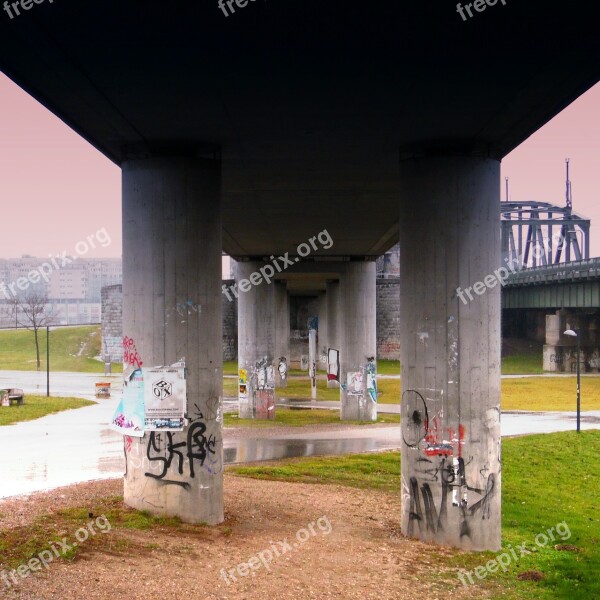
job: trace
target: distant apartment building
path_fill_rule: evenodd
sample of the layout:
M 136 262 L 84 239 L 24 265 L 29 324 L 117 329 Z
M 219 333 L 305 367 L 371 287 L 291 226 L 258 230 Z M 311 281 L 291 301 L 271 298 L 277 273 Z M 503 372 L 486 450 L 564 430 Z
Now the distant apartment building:
M 52 259 L 28 256 L 0 260 L 0 327 L 13 327 L 19 322 L 19 316 L 14 314 L 15 308 L 11 303 L 14 293 L 23 298 L 32 293 L 38 293 L 48 298 L 46 310 L 56 324 L 70 324 L 99 323 L 101 319 L 101 288 L 122 283 L 122 262 L 120 258 L 80 258 L 64 265 L 62 260 L 58 259 L 52 265 Z

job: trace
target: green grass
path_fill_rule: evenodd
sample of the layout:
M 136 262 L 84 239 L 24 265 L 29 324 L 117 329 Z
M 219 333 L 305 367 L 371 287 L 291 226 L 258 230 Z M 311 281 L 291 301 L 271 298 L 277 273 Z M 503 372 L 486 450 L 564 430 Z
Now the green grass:
M 289 378 L 287 388 L 279 388 L 276 392 L 278 397 L 291 398 L 305 398 L 310 399 L 311 395 L 310 379 Z M 400 384 L 399 380 L 378 380 L 377 384 L 379 393 L 378 402 L 385 404 L 395 404 L 399 403 L 400 393 Z M 317 400 L 330 401 L 335 400 L 340 401 L 340 392 L 339 388 L 327 388 L 327 382 L 322 378 L 317 381 Z
M 540 374 L 544 373 L 542 366 L 542 355 L 517 355 L 513 355 L 502 357 L 502 374 Z
M 574 377 L 523 378 L 502 380 L 502 410 L 557 411 L 575 411 L 576 381 Z M 583 377 L 581 386 L 582 400 L 582 410 L 600 410 L 600 377 Z M 379 404 L 398 404 L 400 400 L 400 379 L 378 379 Z M 288 379 L 288 387 L 277 389 L 277 397 L 310 399 L 310 380 L 304 379 L 292 378 Z M 339 389 L 327 388 L 325 380 L 317 380 L 317 400 L 339 400 Z M 237 380 L 224 379 L 224 395 L 237 396 Z
M 527 548 L 532 548 L 537 535 L 564 522 L 563 531 L 572 533 L 569 539 L 559 539 L 512 563 L 506 573 L 489 574 L 481 586 L 489 589 L 493 598 L 511 600 L 592 600 L 600 597 L 600 487 L 598 483 L 600 476 L 600 431 L 587 431 L 579 434 L 572 432 L 531 436 L 505 440 L 503 444 L 503 549 L 527 542 Z M 241 476 L 280 481 L 344 485 L 357 488 L 370 488 L 400 494 L 400 454 L 393 452 L 386 453 L 319 458 L 295 459 L 266 465 L 229 467 L 228 472 Z M 458 553 L 447 560 L 450 567 L 471 570 L 494 558 L 497 554 L 487 553 Z M 545 578 L 538 582 L 519 581 L 516 575 L 526 571 L 541 571 Z M 576 547 L 577 552 L 555 550 L 553 546 L 558 543 L 570 544 Z
M 51 397 L 32 395 L 25 395 L 25 405 L 6 407 L 0 407 L 0 426 L 10 425 L 15 423 L 34 420 L 50 414 L 61 412 L 66 410 L 75 409 L 96 404 L 94 402 L 78 398 L 68 397 Z
M 60 328 L 50 331 L 50 371 L 56 371 L 100 373 L 104 373 L 104 363 L 93 358 L 101 354 L 101 339 L 100 326 L 83 326 Z M 26 330 L 1 330 L 0 335 L 0 370 L 14 370 L 33 371 L 37 370 L 34 332 Z M 41 370 L 46 370 L 46 329 L 39 330 Z M 122 372 L 122 364 L 113 364 L 113 372 Z
M 502 410 L 559 411 L 576 411 L 576 376 L 571 377 L 523 378 L 502 380 Z M 583 377 L 581 381 L 581 407 L 583 411 L 600 410 L 600 377 Z
M 223 395 L 227 397 L 238 397 L 238 383 L 237 379 L 233 379 L 229 378 L 225 379 L 224 377 L 223 382 Z
M 377 360 L 377 370 L 378 374 L 383 375 L 400 375 L 400 361 L 392 360 Z
M 397 451 L 380 453 L 347 455 L 339 457 L 320 457 L 289 459 L 284 462 L 279 461 L 257 466 L 233 466 L 227 468 L 227 472 L 240 476 L 268 480 L 335 485 L 336 484 L 363 489 L 377 489 L 388 492 L 399 492 L 400 468 L 400 455 Z
M 223 375 L 237 375 L 238 373 L 238 365 L 237 361 L 224 361 L 223 364 Z
M 341 424 L 340 417 L 338 410 L 316 409 L 286 408 L 276 407 L 275 420 L 263 420 L 241 419 L 235 414 L 227 412 L 224 416 L 224 425 L 227 427 L 237 427 L 241 426 L 250 427 L 268 427 L 276 425 L 299 427 L 308 425 L 327 424 Z M 400 424 L 400 415 L 383 414 L 378 417 L 377 423 L 389 423 Z M 370 424 L 369 422 L 349 421 L 344 421 L 344 424 Z

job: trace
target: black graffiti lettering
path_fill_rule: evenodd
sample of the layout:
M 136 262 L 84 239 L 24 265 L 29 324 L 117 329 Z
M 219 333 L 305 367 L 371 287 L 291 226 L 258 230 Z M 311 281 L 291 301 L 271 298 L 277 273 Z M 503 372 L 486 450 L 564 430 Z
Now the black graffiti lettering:
M 183 467 L 184 457 L 183 453 L 178 450 L 186 447 L 186 442 L 173 443 L 173 434 L 166 431 L 167 441 L 166 447 L 167 457 L 159 456 L 151 456 L 151 450 L 158 453 L 162 451 L 161 445 L 162 441 L 162 433 L 151 432 L 147 450 L 147 458 L 150 463 L 157 462 L 162 463 L 162 472 L 158 475 L 146 472 L 145 475 L 159 480 L 165 477 L 172 464 L 174 457 L 178 456 L 178 471 L 181 476 L 183 473 Z
M 423 519 L 423 515 L 420 502 L 418 483 L 417 479 L 414 477 L 410 477 L 410 499 L 409 520 L 407 533 L 409 537 L 414 535 L 414 520 L 418 521 L 420 528 Z
M 495 476 L 492 472 L 488 477 L 485 491 L 481 490 L 473 490 L 483 495 L 483 497 L 476 503 L 469 508 L 470 515 L 474 515 L 477 511 L 481 510 L 483 520 L 491 518 L 491 499 L 494 493 L 495 483 Z
M 189 476 L 195 479 L 195 461 L 199 461 L 200 466 L 204 466 L 207 457 L 216 453 L 216 438 L 212 434 L 209 438 L 205 435 L 207 428 L 203 422 L 197 421 L 190 426 L 185 441 L 174 442 L 174 434 L 170 432 L 163 433 L 151 432 L 147 448 L 147 457 L 150 464 L 159 463 L 160 473 L 145 472 L 145 475 L 167 484 L 179 485 L 189 490 L 190 484 L 164 479 L 174 466 L 180 476 L 184 476 L 184 465 L 187 457 L 189 465 Z M 163 448 L 163 436 L 166 436 L 166 443 Z M 217 462 L 212 460 L 211 465 Z
M 199 460 L 201 466 L 203 466 L 208 453 L 215 454 L 216 439 L 212 435 L 210 439 L 205 438 L 206 425 L 199 421 L 190 426 L 188 433 L 187 442 L 188 451 L 187 454 L 189 461 L 190 475 L 193 479 L 195 477 L 194 464 L 194 460 Z
M 429 484 L 424 484 L 421 489 L 422 490 L 424 506 L 425 506 L 426 523 L 427 529 L 435 533 L 437 528 L 438 520 L 438 515 L 435 506 L 432 493 Z

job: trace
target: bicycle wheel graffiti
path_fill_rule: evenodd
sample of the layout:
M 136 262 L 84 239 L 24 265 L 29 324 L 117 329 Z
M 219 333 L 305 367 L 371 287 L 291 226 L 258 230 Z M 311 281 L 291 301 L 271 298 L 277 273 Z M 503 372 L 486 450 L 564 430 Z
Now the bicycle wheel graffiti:
M 417 390 L 406 390 L 402 395 L 402 436 L 405 444 L 410 447 L 415 447 L 426 437 L 429 426 L 429 420 L 428 413 L 425 401 L 422 395 Z

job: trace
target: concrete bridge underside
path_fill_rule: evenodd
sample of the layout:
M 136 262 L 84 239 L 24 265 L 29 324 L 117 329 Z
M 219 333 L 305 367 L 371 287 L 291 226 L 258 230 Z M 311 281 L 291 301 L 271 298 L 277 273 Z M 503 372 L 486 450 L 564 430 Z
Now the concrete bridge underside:
M 341 328 L 351 360 L 361 361 L 372 352 L 368 304 L 371 261 L 400 239 L 403 394 L 402 528 L 409 535 L 466 548 L 497 550 L 500 546 L 501 482 L 499 407 L 500 299 L 498 287 L 465 306 L 454 294 L 501 267 L 498 216 L 500 159 L 600 79 L 599 43 L 593 3 L 581 3 L 571 8 L 541 2 L 475 2 L 471 17 L 463 19 L 452 4 L 369 2 L 324 3 L 313 0 L 250 3 L 226 17 L 214 1 L 189 5 L 137 0 L 63 1 L 31 5 L 17 16 L 0 18 L 0 66 L 4 72 L 123 169 L 124 332 L 145 365 L 171 364 L 185 356 L 188 372 L 188 427 L 161 445 L 147 435 L 126 444 L 128 463 L 124 494 L 129 505 L 215 524 L 223 519 L 220 400 L 221 250 L 256 265 L 286 252 L 296 258 L 298 246 L 326 229 L 335 243 L 311 253 L 311 259 L 348 262 L 338 283 L 325 283 L 348 318 Z M 259 312 L 247 305 L 249 338 L 268 359 L 277 337 L 273 326 L 258 327 Z M 136 466 L 151 449 L 165 460 L 161 478 Z M 262 286 L 247 293 L 263 308 L 278 305 Z M 201 307 L 184 320 L 168 318 L 180 303 Z M 183 458 L 173 460 L 175 447 Z

